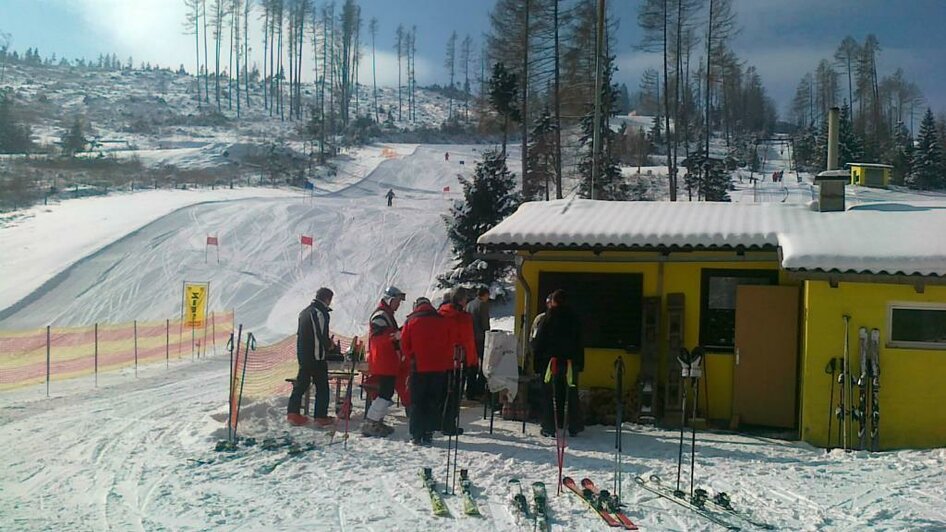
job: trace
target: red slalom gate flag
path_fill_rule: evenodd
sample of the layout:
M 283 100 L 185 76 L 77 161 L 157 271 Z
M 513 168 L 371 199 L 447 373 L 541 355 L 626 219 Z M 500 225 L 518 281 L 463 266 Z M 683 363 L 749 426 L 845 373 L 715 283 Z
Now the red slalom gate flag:
M 301 244 L 304 245 L 313 246 L 313 237 L 305 235 L 301 235 Z
M 442 192 L 446 193 L 450 192 L 450 188 L 449 186 L 445 186 L 444 188 L 443 186 Z
M 218 242 L 218 237 L 216 236 L 209 236 L 208 234 L 206 244 L 209 245 L 219 245 Z

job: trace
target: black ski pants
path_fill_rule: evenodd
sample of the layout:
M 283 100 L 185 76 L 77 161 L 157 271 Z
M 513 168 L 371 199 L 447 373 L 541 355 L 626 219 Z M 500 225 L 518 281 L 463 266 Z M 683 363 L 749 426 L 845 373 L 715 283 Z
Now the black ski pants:
M 451 434 L 455 432 L 457 427 L 457 419 L 459 408 L 459 400 L 461 396 L 465 370 L 462 369 L 458 370 L 453 370 L 443 373 L 444 377 L 443 383 L 441 387 L 441 405 L 442 425 L 440 428 L 444 434 Z
M 556 427 L 554 415 L 558 417 L 558 427 L 567 429 L 570 433 L 577 433 L 584 429 L 578 394 L 579 372 L 573 370 L 574 387 L 568 387 L 566 381 L 564 367 L 553 378 L 553 382 L 543 383 L 543 392 L 544 396 L 542 418 L 542 430 L 546 432 L 554 432 Z M 568 398 L 568 426 L 564 427 L 565 399 L 567 392 Z M 553 403 L 557 412 L 553 415 Z
M 315 397 L 314 418 L 327 417 L 329 398 L 328 368 L 327 361 L 309 360 L 304 362 L 300 361 L 299 369 L 288 404 L 288 413 L 300 413 L 303 398 L 311 383 L 315 385 Z
M 415 372 L 410 375 L 409 383 L 412 405 L 409 422 L 410 433 L 413 439 L 420 440 L 426 433 L 430 433 L 440 428 L 440 418 L 442 414 L 442 397 L 446 374 L 439 372 Z
M 378 397 L 382 398 L 388 401 L 392 401 L 396 385 L 396 377 L 394 376 L 382 375 L 377 377 L 378 393 Z

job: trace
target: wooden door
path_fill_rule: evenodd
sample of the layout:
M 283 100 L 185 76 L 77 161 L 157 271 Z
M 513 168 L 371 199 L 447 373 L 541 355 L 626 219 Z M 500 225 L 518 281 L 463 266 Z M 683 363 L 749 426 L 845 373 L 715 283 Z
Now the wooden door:
M 793 428 L 797 427 L 796 406 L 798 351 L 798 325 L 799 299 L 797 287 L 745 285 L 737 287 L 735 329 L 735 365 L 733 383 L 733 418 L 739 423 L 774 427 Z

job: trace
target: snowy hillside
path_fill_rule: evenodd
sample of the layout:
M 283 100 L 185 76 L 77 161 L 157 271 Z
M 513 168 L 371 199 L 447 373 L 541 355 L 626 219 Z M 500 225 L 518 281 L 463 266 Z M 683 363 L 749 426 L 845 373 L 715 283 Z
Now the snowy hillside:
M 414 448 L 408 443 L 403 408 L 394 411 L 395 434 L 388 441 L 353 436 L 345 447 L 325 431 L 285 425 L 285 396 L 243 405 L 239 434 L 246 437 L 232 454 L 213 450 L 226 435 L 228 364 L 225 356 L 142 368 L 137 378 L 130 372 L 100 375 L 97 389 L 88 377 L 53 383 L 48 400 L 41 386 L 0 393 L 0 470 L 0 528 L 14 530 L 290 530 L 532 530 L 532 521 L 516 522 L 507 488 L 509 478 L 520 478 L 530 501 L 529 485 L 542 480 L 549 486 L 552 530 L 603 530 L 604 523 L 572 494 L 556 495 L 555 440 L 538 436 L 538 426 L 498 420 L 492 435 L 478 405 L 463 411 L 464 435 L 459 438 L 459 465 L 470 469 L 473 491 L 484 517 L 464 517 L 459 497 L 445 497 L 452 517 L 435 518 L 417 472 L 431 466 L 439 488 L 443 489 L 445 441 L 437 438 L 432 448 Z M 412 297 L 435 294 L 434 276 L 444 270 L 450 253 L 440 216 L 457 193 L 457 174 L 469 175 L 479 152 L 472 146 L 383 145 L 352 152 L 342 159 L 337 176 L 316 182 L 316 191 L 246 189 L 229 192 L 157 191 L 75 200 L 32 210 L 0 227 L 0 248 L 17 250 L 0 258 L 2 329 L 163 317 L 178 312 L 181 280 L 211 280 L 212 307 L 236 308 L 237 319 L 266 342 L 294 332 L 296 315 L 321 284 L 335 288 L 333 327 L 349 335 L 360 331 L 383 286 L 395 283 Z M 736 506 L 757 520 L 785 530 L 945 530 L 946 451 L 827 453 L 804 444 L 729 433 L 697 433 L 696 486 L 728 493 Z M 639 489 L 632 478 L 654 474 L 675 483 L 678 432 L 626 424 L 622 493 L 629 517 L 644 530 L 719 530 L 717 526 L 691 511 Z M 593 426 L 568 441 L 564 472 L 578 479 L 586 476 L 612 489 L 614 428 Z M 220 235 L 220 261 L 203 262 L 205 235 Z M 300 254 L 299 234 L 310 234 L 316 239 L 312 255 Z M 363 402 L 356 398 L 351 430 L 359 432 Z M 59 250 L 50 245 L 56 235 L 73 240 Z M 389 209 L 382 195 L 392 187 L 397 196 Z M 729 515 L 733 524 L 750 531 L 754 527 Z
M 74 67 L 56 66 L 41 67 L 13 64 L 6 67 L 4 86 L 11 88 L 14 101 L 32 125 L 34 141 L 42 147 L 53 149 L 75 118 L 81 118 L 91 127 L 85 136 L 96 140 L 95 155 L 102 153 L 122 158 L 138 157 L 149 168 L 169 164 L 179 168 L 195 168 L 231 165 L 242 158 L 250 148 L 280 139 L 300 142 L 296 149 L 301 152 L 303 147 L 296 131 L 301 124 L 272 115 L 263 106 L 262 90 L 258 84 L 251 85 L 249 108 L 244 104 L 238 119 L 235 101 L 227 102 L 226 81 L 223 81 L 222 108 L 218 115 L 214 100 L 198 109 L 196 99 L 196 81 L 193 76 L 162 70 L 97 71 Z M 378 104 L 386 112 L 379 115 L 379 122 L 386 123 L 390 112 L 390 126 L 402 129 L 421 127 L 438 127 L 447 118 L 448 100 L 440 93 L 420 88 L 416 90 L 417 109 L 413 120 L 409 119 L 405 100 L 399 121 L 397 88 L 379 87 Z M 361 86 L 351 107 L 353 116 L 367 114 L 374 98 L 370 87 Z M 306 105 L 316 97 L 317 87 L 310 83 L 303 86 L 303 94 Z

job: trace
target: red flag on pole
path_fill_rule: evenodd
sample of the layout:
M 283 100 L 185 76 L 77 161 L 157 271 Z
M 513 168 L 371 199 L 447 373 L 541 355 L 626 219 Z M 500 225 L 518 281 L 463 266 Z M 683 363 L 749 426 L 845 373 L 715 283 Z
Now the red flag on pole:
M 450 188 L 449 186 L 445 186 L 444 188 L 443 186 L 442 192 L 446 193 L 450 192 Z
M 218 242 L 218 237 L 216 236 L 209 236 L 208 234 L 206 242 L 207 245 L 219 245 Z
M 305 235 L 301 235 L 301 244 L 304 245 L 313 246 L 313 237 Z

